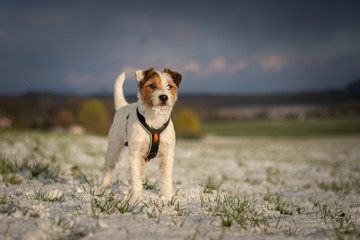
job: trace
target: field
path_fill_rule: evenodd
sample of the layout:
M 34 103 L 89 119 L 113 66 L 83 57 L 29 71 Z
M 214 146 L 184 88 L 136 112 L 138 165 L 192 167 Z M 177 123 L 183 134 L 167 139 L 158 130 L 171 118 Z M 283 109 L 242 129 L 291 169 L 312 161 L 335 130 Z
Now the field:
M 106 146 L 106 138 L 89 135 L 81 136 L 63 135 L 26 131 L 0 131 L 0 239 L 238 239 L 242 237 L 248 239 L 360 239 L 360 134 L 321 134 L 314 136 L 308 133 L 302 136 L 288 134 L 278 135 L 274 138 L 248 134 L 255 137 L 229 137 L 209 135 L 201 140 L 178 140 L 175 153 L 174 180 L 174 198 L 170 201 L 161 201 L 158 195 L 158 160 L 152 160 L 148 172 L 148 177 L 144 184 L 143 201 L 134 203 L 128 199 L 129 187 L 128 162 L 122 158 L 116 166 L 111 187 L 105 190 L 99 188 Z M 217 127 L 207 125 L 208 131 Z
M 338 119 L 311 119 L 304 121 L 294 120 L 278 120 L 274 121 L 264 120 L 233 122 L 212 122 L 203 124 L 203 131 L 214 133 L 217 135 L 228 136 L 262 136 L 285 137 L 283 136 L 292 137 L 304 137 L 333 136 L 356 135 L 360 135 L 360 119 L 356 118 L 340 118 Z

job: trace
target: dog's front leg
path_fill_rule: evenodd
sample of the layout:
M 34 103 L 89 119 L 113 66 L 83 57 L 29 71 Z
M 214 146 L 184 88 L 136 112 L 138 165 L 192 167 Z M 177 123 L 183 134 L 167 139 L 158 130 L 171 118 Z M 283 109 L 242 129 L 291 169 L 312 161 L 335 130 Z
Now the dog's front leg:
M 164 199 L 165 200 L 171 200 L 172 196 L 172 177 L 173 165 L 174 157 L 173 153 L 168 152 L 162 156 L 162 159 L 160 167 L 161 173 L 161 180 L 160 193 Z
M 141 157 L 139 157 L 136 151 L 130 151 L 129 158 L 130 165 L 131 179 L 131 199 L 133 200 L 137 200 L 141 199 L 142 190 L 141 171 Z

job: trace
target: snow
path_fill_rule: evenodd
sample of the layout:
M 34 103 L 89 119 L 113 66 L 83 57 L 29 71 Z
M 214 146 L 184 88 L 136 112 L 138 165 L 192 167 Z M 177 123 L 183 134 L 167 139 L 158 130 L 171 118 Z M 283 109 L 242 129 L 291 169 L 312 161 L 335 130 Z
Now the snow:
M 178 140 L 175 153 L 174 180 L 174 200 L 169 202 L 160 200 L 157 181 L 159 181 L 158 160 L 152 160 L 147 173 L 148 179 L 147 189 L 143 189 L 143 202 L 128 202 L 129 186 L 128 162 L 123 158 L 117 164 L 111 186 L 104 191 L 99 188 L 107 142 L 106 138 L 87 135 L 81 136 L 27 132 L 0 131 L 1 163 L 4 167 L 5 162 L 17 162 L 20 166 L 24 160 L 49 165 L 51 170 L 59 166 L 60 170 L 58 176 L 51 178 L 44 173 L 34 177 L 31 169 L 15 169 L 11 172 L 2 171 L 0 177 L 0 239 L 45 239 L 68 238 L 95 239 L 237 239 L 241 237 L 248 239 L 330 239 L 338 236 L 360 238 L 360 136 L 319 138 L 237 138 L 209 136 L 201 140 Z M 241 214 L 235 211 L 229 214 L 236 201 L 228 205 L 229 198 L 249 203 Z M 220 187 L 204 191 L 209 179 Z M 117 210 L 126 203 L 134 207 L 130 212 Z M 241 225 L 232 216 L 236 215 L 240 217 L 248 217 Z M 12 184 L 8 179 L 13 176 L 22 183 Z

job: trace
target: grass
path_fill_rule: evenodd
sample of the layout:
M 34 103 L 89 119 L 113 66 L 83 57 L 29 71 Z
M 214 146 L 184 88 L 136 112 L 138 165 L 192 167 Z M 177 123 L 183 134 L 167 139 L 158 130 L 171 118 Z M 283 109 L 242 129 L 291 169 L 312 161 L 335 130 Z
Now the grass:
M 70 169 L 71 171 L 71 173 L 74 178 L 78 179 L 82 182 L 85 182 L 89 184 L 94 184 L 94 181 L 93 180 L 88 178 L 83 172 L 80 168 L 79 166 L 75 165 Z
M 129 197 L 121 197 L 115 196 L 112 192 L 106 193 L 103 191 L 99 193 L 95 193 L 95 191 L 92 187 L 90 190 L 91 198 L 91 205 L 92 217 L 99 218 L 99 213 L 112 214 L 118 212 L 122 214 L 127 213 L 132 213 L 136 214 L 142 212 L 143 207 L 138 209 L 140 202 L 138 201 L 131 201 Z
M 360 119 L 351 119 L 343 118 L 341 119 L 314 119 L 302 121 L 296 120 L 260 120 L 248 121 L 226 122 L 211 122 L 203 123 L 202 128 L 204 132 L 207 132 L 222 136 L 267 136 L 278 137 L 282 136 L 291 137 L 301 137 L 324 136 L 356 135 L 360 135 Z
M 281 182 L 281 174 L 280 169 L 274 167 L 270 167 L 265 169 L 266 171 L 266 181 L 274 185 L 279 185 Z
M 177 235 L 181 239 L 198 239 L 207 238 L 220 239 L 235 238 L 240 236 L 266 239 L 267 235 L 275 239 L 287 237 L 304 238 L 314 237 L 336 239 L 360 239 L 359 210 L 358 195 L 360 191 L 358 160 L 360 137 L 340 138 L 306 138 L 289 139 L 249 138 L 243 141 L 236 138 L 220 138 L 191 141 L 181 141 L 177 143 L 174 196 L 170 201 L 163 201 L 158 196 L 159 174 L 156 162 L 149 166 L 149 174 L 143 185 L 143 201 L 132 202 L 127 195 L 130 187 L 127 183 L 125 165 L 119 165 L 117 182 L 108 190 L 98 190 L 96 186 L 101 176 L 100 166 L 104 165 L 99 155 L 85 153 L 90 149 L 95 153 L 106 147 L 105 140 L 95 138 L 90 141 L 87 136 L 71 142 L 71 137 L 61 136 L 59 142 L 50 134 L 33 132 L 28 136 L 26 132 L 13 143 L 20 143 L 30 148 L 30 156 L 24 157 L 17 153 L 16 157 L 0 157 L 0 172 L 2 177 L 0 197 L 0 216 L 7 220 L 15 216 L 24 216 L 24 222 L 34 217 L 41 225 L 46 221 L 55 228 L 55 238 L 75 239 L 85 237 L 90 233 L 97 234 L 101 231 L 115 232 L 121 228 L 118 238 L 161 238 L 162 234 L 151 229 L 171 229 L 166 233 Z M 107 223 L 111 219 L 117 219 L 122 224 L 115 228 L 110 225 L 103 229 L 96 224 L 103 220 Z M 143 232 L 132 233 L 135 224 L 141 224 Z M 47 189 L 60 188 L 65 193 L 53 194 Z M 77 227 L 73 219 L 85 219 L 87 224 L 81 222 Z M 59 178 L 59 163 L 64 169 L 63 178 Z M 3 221 L 0 226 L 6 229 L 6 224 L 10 225 L 12 221 Z M 46 206 L 46 209 L 36 207 L 40 204 Z M 33 202 L 34 198 L 45 203 Z M 43 151 L 40 157 L 36 152 Z M 41 181 L 28 181 L 35 178 Z M 0 138 L 0 145 L 5 141 Z M 29 155 L 28 150 L 22 153 Z
M 36 192 L 35 193 L 35 199 L 38 200 L 49 202 L 64 202 L 65 199 L 63 194 L 58 192 L 59 193 L 53 194 L 55 193 L 48 193 L 45 189 L 44 191 L 43 187 Z
M 152 182 L 146 177 L 142 185 L 144 186 L 142 187 L 146 190 L 152 190 L 157 188 L 159 184 L 159 182 L 157 181 Z
M 356 238 L 360 237 L 360 233 L 359 229 L 356 229 L 356 218 L 358 213 L 354 215 L 345 212 L 343 207 L 339 207 L 336 203 L 335 206 L 330 207 L 326 205 L 319 205 L 320 218 L 324 221 L 325 224 L 332 224 L 336 235 L 336 239 L 344 239 L 345 235 Z
M 146 203 L 144 203 L 144 207 L 145 205 L 147 209 L 147 214 L 148 218 L 158 218 L 158 222 L 160 221 L 160 217 L 164 210 L 165 205 L 163 201 L 155 200 L 156 199 L 151 199 Z
M 318 188 L 325 191 L 332 191 L 335 193 L 341 192 L 341 193 L 345 194 L 349 194 L 353 192 L 358 193 L 360 193 L 360 180 L 356 178 L 350 178 L 346 180 L 344 179 L 340 179 L 336 181 L 324 182 L 326 181 L 321 181 L 317 183 Z
M 0 205 L 7 203 L 7 194 L 5 194 L 1 197 L 0 198 Z
M 0 168 L 0 173 L 4 178 L 6 182 L 13 184 L 21 184 L 21 179 L 12 174 L 17 173 L 21 174 L 24 172 L 30 172 L 30 179 L 42 177 L 43 178 L 56 181 L 58 178 L 60 170 L 59 166 L 54 166 L 50 163 L 45 163 L 38 160 L 33 156 L 30 155 L 24 158 L 21 162 L 3 157 L 2 155 L 0 158 L 1 165 Z
M 267 209 L 270 210 L 278 211 L 280 214 L 285 215 L 292 215 L 295 213 L 299 214 L 302 212 L 303 208 L 299 205 L 293 203 L 285 199 L 284 198 L 281 193 L 275 193 L 273 194 L 267 193 L 264 197 L 263 199 Z
M 229 227 L 233 225 L 233 223 L 238 224 L 242 229 L 246 230 L 251 227 L 267 227 L 268 223 L 266 218 L 263 212 L 260 208 L 256 207 L 256 200 L 244 197 L 240 197 L 232 194 L 227 194 L 221 197 L 219 194 L 215 200 L 215 205 L 211 208 L 213 215 L 221 217 L 221 223 L 223 227 Z
M 221 184 L 222 186 L 222 181 L 218 181 L 215 176 L 208 176 L 206 180 L 201 184 L 204 189 L 203 193 L 212 193 L 212 191 L 219 191 Z
M 22 179 L 15 175 L 5 175 L 3 180 L 5 181 L 3 182 L 9 183 L 14 185 L 18 185 L 22 183 Z
M 81 239 L 79 238 L 86 236 L 81 232 L 77 232 L 77 226 L 75 222 L 71 219 L 68 219 L 62 216 L 54 218 L 51 222 L 52 226 L 52 239 L 59 239 L 70 240 Z
M 291 222 L 290 220 L 290 224 L 286 224 L 286 225 L 281 227 L 281 231 L 283 232 L 285 236 L 298 236 L 299 234 L 298 226 L 296 222 L 292 220 Z
M 66 220 L 64 217 L 60 216 L 59 218 L 53 221 L 53 224 L 59 227 L 63 230 L 65 230 L 63 231 L 69 230 L 73 231 L 75 227 L 75 223 L 69 220 Z

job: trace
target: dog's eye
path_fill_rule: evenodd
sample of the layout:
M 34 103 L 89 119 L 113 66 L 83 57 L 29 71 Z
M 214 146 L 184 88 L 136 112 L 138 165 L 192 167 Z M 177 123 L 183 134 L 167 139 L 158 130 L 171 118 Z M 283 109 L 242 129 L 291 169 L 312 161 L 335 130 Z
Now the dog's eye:
M 168 90 L 171 90 L 173 87 L 174 86 L 168 85 L 167 86 Z
M 155 89 L 156 87 L 156 85 L 154 84 L 152 84 L 148 86 L 152 89 Z

